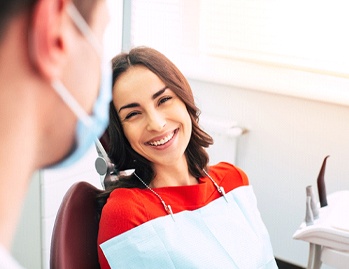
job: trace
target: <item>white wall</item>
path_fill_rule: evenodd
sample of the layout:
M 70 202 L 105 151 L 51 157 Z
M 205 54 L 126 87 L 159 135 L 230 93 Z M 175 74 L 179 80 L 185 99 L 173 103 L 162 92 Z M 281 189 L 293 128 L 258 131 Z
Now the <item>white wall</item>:
M 332 156 L 328 159 L 325 179 L 328 193 L 343 189 L 349 189 L 349 107 L 274 94 L 248 90 L 190 80 L 197 104 L 202 109 L 202 114 L 237 121 L 251 131 L 247 134 L 241 137 L 238 146 L 237 164 L 246 172 L 255 191 L 261 213 L 270 234 L 276 258 L 306 267 L 308 252 L 308 243 L 293 240 L 292 236 L 304 218 L 305 214 L 305 187 L 312 184 L 317 195 L 316 180 L 324 157 L 328 154 Z
M 41 241 L 42 237 L 41 230 L 42 226 L 41 217 L 41 205 L 40 178 L 41 176 L 39 171 L 33 175 L 23 206 L 20 220 L 16 229 L 16 233 L 12 243 L 12 248 L 11 250 L 14 257 L 26 268 L 31 269 L 42 268 L 42 260 Z

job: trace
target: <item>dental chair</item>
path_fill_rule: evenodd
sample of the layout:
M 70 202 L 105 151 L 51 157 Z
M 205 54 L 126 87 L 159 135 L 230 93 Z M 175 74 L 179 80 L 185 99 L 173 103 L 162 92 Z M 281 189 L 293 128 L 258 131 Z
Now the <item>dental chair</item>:
M 96 196 L 103 191 L 86 182 L 81 181 L 73 184 L 64 196 L 56 217 L 51 240 L 50 265 L 50 269 L 99 269 L 100 267 L 98 260 L 97 249 L 97 240 L 99 220 L 97 207 Z M 107 157 L 103 146 L 106 146 L 108 138 L 105 133 L 100 140 L 103 144 L 99 144 L 96 140 L 96 145 L 99 156 L 96 161 L 96 166 L 97 172 L 97 160 L 101 157 Z M 105 175 L 101 176 L 101 182 L 104 187 L 105 178 L 110 179 Z M 108 161 L 105 161 L 106 168 L 105 172 L 109 175 Z
M 64 197 L 56 217 L 51 241 L 50 262 L 50 269 L 100 269 L 97 252 L 98 220 L 97 211 L 96 195 L 103 191 L 86 182 L 77 182 L 68 190 Z
M 50 269 L 99 269 L 100 267 L 98 260 L 97 247 L 97 241 L 99 220 L 98 215 L 98 206 L 95 197 L 114 181 L 118 179 L 117 175 L 118 173 L 108 157 L 107 152 L 109 149 L 109 136 L 107 130 L 99 140 L 95 141 L 98 156 L 95 162 L 95 167 L 100 177 L 101 184 L 104 189 L 99 189 L 86 182 L 78 182 L 71 186 L 64 196 L 56 217 L 51 240 L 50 265 Z

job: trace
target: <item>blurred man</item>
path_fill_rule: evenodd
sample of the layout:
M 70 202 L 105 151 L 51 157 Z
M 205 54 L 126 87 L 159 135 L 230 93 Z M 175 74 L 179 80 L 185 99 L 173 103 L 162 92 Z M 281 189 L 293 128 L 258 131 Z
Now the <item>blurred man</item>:
M 10 255 L 9 251 L 31 176 L 35 170 L 50 166 L 64 166 L 72 164 L 82 156 L 100 134 L 104 131 L 108 117 L 107 109 L 110 98 L 111 86 L 110 71 L 103 58 L 103 34 L 109 19 L 105 0 L 0 0 L 0 137 L 1 141 L 0 164 L 0 268 L 22 268 Z

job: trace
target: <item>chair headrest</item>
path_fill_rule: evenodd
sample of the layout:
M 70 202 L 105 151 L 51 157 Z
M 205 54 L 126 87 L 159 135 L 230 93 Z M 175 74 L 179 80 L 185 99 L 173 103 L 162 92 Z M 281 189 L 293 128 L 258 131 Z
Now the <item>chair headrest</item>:
M 57 214 L 52 235 L 50 259 L 50 269 L 72 269 L 80 268 L 93 269 L 100 268 L 98 260 L 97 247 L 97 241 L 99 220 L 98 216 L 96 196 L 103 191 L 86 182 L 77 182 L 67 192 L 64 197 Z

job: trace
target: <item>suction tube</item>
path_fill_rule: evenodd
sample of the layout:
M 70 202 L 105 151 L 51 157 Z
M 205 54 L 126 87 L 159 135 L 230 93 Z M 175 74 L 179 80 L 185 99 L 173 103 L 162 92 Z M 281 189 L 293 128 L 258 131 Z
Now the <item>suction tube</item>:
M 318 195 L 319 193 L 320 206 L 323 207 L 328 206 L 327 199 L 326 189 L 324 177 L 325 173 L 327 157 L 328 159 L 329 155 L 325 157 L 320 171 L 317 179 Z

